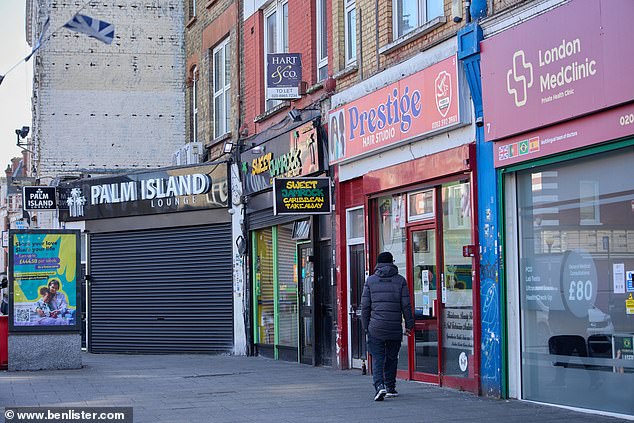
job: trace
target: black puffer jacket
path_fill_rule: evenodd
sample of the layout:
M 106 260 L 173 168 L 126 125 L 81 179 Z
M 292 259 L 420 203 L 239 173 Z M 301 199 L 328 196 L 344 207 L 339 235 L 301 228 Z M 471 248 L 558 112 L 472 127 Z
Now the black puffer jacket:
M 398 268 L 394 264 L 386 263 L 378 263 L 374 274 L 368 277 L 365 284 L 361 300 L 362 318 L 362 324 L 365 331 L 372 337 L 379 340 L 402 340 L 402 317 L 404 317 L 406 328 L 412 329 L 414 324 L 408 287 L 405 278 L 398 274 Z

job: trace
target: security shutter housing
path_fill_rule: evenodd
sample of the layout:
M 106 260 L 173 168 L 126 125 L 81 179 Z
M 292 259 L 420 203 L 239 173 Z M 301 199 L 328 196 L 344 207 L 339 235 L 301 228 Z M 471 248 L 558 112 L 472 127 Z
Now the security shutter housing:
M 230 223 L 213 225 L 91 234 L 90 251 L 89 346 L 92 353 L 215 353 L 230 352 L 233 347 L 232 251 Z

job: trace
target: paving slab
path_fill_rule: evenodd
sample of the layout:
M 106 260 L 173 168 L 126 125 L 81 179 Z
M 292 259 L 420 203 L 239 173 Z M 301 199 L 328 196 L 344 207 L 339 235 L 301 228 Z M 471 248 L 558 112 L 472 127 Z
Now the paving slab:
M 372 401 L 371 375 L 362 375 L 359 370 L 339 370 L 271 360 L 266 358 L 223 355 L 116 355 L 83 353 L 81 369 L 8 372 L 0 371 L 0 406 L 99 407 L 133 407 L 135 423 L 154 422 L 256 422 L 260 423 L 367 422 L 503 422 L 508 423 L 533 421 L 548 422 L 612 423 L 627 420 L 517 400 L 502 400 L 479 397 L 472 394 L 412 381 L 398 381 L 399 397 L 379 402 Z

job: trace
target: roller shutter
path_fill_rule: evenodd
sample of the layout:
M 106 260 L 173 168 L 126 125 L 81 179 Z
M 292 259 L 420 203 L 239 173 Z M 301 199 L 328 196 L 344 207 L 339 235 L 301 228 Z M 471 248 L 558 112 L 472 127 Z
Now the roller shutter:
M 90 321 L 89 342 L 91 353 L 211 353 L 230 352 L 233 347 L 232 251 L 230 223 L 216 225 L 91 234 L 90 249 Z

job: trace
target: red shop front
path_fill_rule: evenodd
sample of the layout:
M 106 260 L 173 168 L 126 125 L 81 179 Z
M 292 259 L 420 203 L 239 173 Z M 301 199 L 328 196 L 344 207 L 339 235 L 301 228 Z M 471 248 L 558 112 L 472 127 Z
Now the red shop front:
M 478 262 L 475 247 L 478 243 L 476 231 L 475 143 L 461 146 L 370 172 L 337 185 L 338 280 L 339 320 L 343 324 L 339 340 L 341 362 L 353 368 L 361 368 L 366 358 L 365 336 L 360 324 L 360 300 L 365 278 L 373 271 L 378 253 L 390 250 L 400 271 L 408 281 L 416 323 L 414 334 L 403 338 L 399 361 L 398 377 L 433 383 L 477 393 L 479 384 L 480 339 Z

